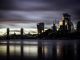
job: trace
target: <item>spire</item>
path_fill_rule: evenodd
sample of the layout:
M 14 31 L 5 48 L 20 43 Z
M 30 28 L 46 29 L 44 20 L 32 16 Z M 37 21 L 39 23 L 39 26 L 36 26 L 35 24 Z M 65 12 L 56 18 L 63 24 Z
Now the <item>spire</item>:
M 56 20 L 54 21 L 53 22 L 53 27 L 52 28 L 53 32 L 56 32 L 57 29 L 55 24 Z
M 55 26 L 56 22 L 56 18 L 54 21 L 53 19 L 53 26 Z

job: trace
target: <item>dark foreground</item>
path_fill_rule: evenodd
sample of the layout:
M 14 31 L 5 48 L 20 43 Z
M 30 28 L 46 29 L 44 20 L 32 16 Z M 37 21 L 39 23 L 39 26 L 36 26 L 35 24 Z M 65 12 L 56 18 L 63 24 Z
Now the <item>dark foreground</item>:
M 11 41 L 13 40 L 7 41 L 3 40 L 5 41 L 0 41 L 0 60 L 80 60 L 80 41 L 78 40 L 53 40 L 55 41 L 49 40 L 50 41 L 44 40 L 28 40 L 24 41 L 20 40 L 16 41 L 18 40 L 15 40 Z

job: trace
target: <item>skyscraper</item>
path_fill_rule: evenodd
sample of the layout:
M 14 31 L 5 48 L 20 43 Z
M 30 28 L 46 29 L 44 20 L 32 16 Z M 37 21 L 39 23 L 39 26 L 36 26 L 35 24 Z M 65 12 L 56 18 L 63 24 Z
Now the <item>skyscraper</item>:
M 72 30 L 72 26 L 73 28 L 72 24 L 73 25 L 71 21 L 71 16 L 67 13 L 63 13 L 62 20 L 60 22 L 60 26 L 59 30 L 71 32 Z
M 23 33 L 23 28 L 21 28 L 21 37 L 23 37 L 24 31 Z
M 44 32 L 44 23 L 42 22 L 43 23 L 38 23 L 37 26 L 38 34 L 40 34 Z
M 8 29 L 7 27 L 7 37 L 9 37 L 10 31 L 9 27 Z
M 53 23 L 52 29 L 54 33 L 55 32 L 57 31 L 57 28 L 54 22 Z

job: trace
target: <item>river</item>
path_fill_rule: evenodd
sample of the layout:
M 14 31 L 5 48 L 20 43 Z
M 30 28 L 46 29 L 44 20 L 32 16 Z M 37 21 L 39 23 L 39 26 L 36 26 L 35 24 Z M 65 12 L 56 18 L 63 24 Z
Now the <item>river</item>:
M 21 60 L 28 60 L 26 59 L 30 60 L 34 60 L 32 59 L 37 60 L 54 60 L 52 59 L 59 60 L 69 60 L 67 59 L 75 60 L 79 59 L 80 51 L 80 41 L 78 40 L 6 40 L 8 41 L 4 40 L 1 40 L 0 43 L 0 59 L 7 60 L 5 59 L 12 60 L 18 60 L 16 59 Z

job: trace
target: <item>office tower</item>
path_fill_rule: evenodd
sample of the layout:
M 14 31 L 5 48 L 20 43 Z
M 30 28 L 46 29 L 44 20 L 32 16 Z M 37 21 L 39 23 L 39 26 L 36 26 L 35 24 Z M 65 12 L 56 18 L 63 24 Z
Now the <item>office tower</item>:
M 71 16 L 67 13 L 63 13 L 62 20 L 60 22 L 60 26 L 59 30 L 62 31 L 64 31 L 71 32 L 72 30 L 73 25 L 71 21 Z
M 9 34 L 10 30 L 11 29 L 7 28 L 7 37 L 9 37 Z
M 52 29 L 54 33 L 55 32 L 57 31 L 57 28 L 54 22 L 53 23 Z
M 23 35 L 23 28 L 21 28 L 21 38 Z
M 38 34 L 40 34 L 44 32 L 44 23 L 42 22 L 43 23 L 38 23 L 37 26 Z

